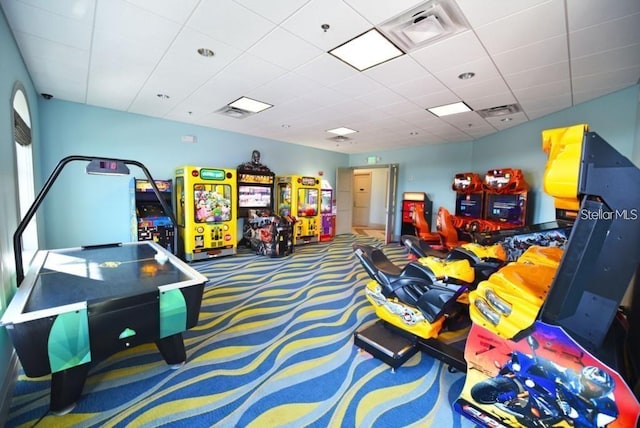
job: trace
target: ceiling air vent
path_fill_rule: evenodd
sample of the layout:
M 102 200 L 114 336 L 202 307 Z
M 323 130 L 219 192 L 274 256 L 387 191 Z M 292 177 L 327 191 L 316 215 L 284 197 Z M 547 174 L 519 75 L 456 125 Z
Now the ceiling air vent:
M 254 114 L 255 113 L 235 107 L 225 106 L 216 112 L 217 113 L 238 119 L 243 119 Z
M 508 105 L 498 106 L 480 110 L 476 110 L 474 111 L 484 118 L 495 117 L 500 117 L 507 116 L 512 114 L 522 112 L 521 107 L 517 104 L 510 104 Z
M 345 136 L 340 135 L 333 137 L 327 139 L 338 143 L 345 143 L 351 141 L 352 141 L 352 139 Z
M 430 43 L 450 36 L 465 30 L 469 27 L 462 13 L 454 1 L 450 0 L 431 0 L 381 24 L 377 28 L 406 53 L 425 46 Z

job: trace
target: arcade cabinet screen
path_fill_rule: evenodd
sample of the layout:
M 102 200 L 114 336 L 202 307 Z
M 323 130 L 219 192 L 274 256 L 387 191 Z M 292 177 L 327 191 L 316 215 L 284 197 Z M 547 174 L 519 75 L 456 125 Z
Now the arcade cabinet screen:
M 195 218 L 195 223 L 205 223 L 229 221 L 232 217 L 231 208 L 231 185 L 198 184 L 194 184 Z
M 151 202 L 145 201 L 141 202 L 139 200 L 136 204 L 137 215 L 139 218 L 158 217 L 166 216 L 162 207 L 159 202 Z
M 303 217 L 312 217 L 318 215 L 318 204 L 319 200 L 318 189 L 302 188 L 298 190 L 298 216 Z
M 522 221 L 522 217 L 525 201 L 520 194 L 488 194 L 487 198 L 486 219 L 492 221 L 506 223 L 520 224 Z
M 456 201 L 456 216 L 470 218 L 478 219 L 482 218 L 482 213 L 483 193 L 472 193 L 470 194 L 458 194 Z
M 271 207 L 272 195 L 271 197 L 272 188 L 270 187 L 250 185 L 238 185 L 239 201 L 239 208 L 267 208 Z

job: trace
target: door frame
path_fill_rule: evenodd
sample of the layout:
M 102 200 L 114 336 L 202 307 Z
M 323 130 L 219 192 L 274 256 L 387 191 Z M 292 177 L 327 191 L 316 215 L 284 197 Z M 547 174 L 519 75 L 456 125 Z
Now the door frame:
M 394 241 L 395 233 L 397 198 L 398 174 L 398 164 L 373 164 L 359 166 L 339 167 L 336 171 L 336 188 L 340 191 L 340 185 L 339 178 L 341 174 L 350 171 L 350 192 L 343 191 L 341 197 L 336 199 L 337 211 L 339 214 L 341 210 L 337 200 L 344 200 L 344 203 L 349 204 L 348 208 L 341 211 L 350 215 L 345 215 L 338 221 L 342 226 L 336 229 L 338 233 L 347 233 L 340 230 L 347 230 L 347 224 L 349 233 L 351 233 L 352 223 L 353 189 L 353 173 L 355 170 L 368 169 L 376 169 L 383 168 L 388 170 L 387 195 L 385 214 L 386 214 L 385 229 L 385 243 L 387 244 Z

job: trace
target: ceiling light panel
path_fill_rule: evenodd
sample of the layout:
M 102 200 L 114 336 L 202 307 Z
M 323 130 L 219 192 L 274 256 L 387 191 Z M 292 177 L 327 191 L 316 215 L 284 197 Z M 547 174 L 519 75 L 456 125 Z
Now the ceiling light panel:
M 229 104 L 229 106 L 235 108 L 251 112 L 256 113 L 263 111 L 269 108 L 273 107 L 273 105 L 259 101 L 246 97 L 241 97 L 241 98 Z
M 355 133 L 358 131 L 349 128 L 343 127 L 338 127 L 340 128 L 331 129 L 326 131 L 340 136 L 350 135 L 349 134 Z
M 360 71 L 362 71 L 402 55 L 404 53 L 376 30 L 376 29 L 372 29 L 332 50 L 328 52 Z
M 451 104 L 430 108 L 426 109 L 438 117 L 439 117 L 471 111 L 471 109 L 463 102 L 459 102 Z

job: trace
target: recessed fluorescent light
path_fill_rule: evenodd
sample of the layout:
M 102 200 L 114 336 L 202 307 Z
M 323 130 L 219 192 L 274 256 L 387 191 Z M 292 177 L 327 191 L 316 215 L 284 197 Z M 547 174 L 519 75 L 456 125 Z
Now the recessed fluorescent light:
M 399 49 L 374 28 L 328 52 L 360 71 L 362 71 L 397 57 L 401 56 L 405 53 Z
M 454 114 L 472 111 L 464 102 L 459 102 L 451 104 L 430 108 L 426 109 L 430 112 L 439 117 Z
M 254 113 L 257 113 L 267 109 L 273 107 L 273 105 L 262 102 L 245 97 L 241 97 L 241 98 L 229 104 L 228 106 L 239 109 Z
M 330 129 L 332 130 L 327 130 L 327 132 L 342 136 L 347 135 L 358 132 L 358 131 L 349 128 L 343 127 L 338 127 L 340 128 Z

